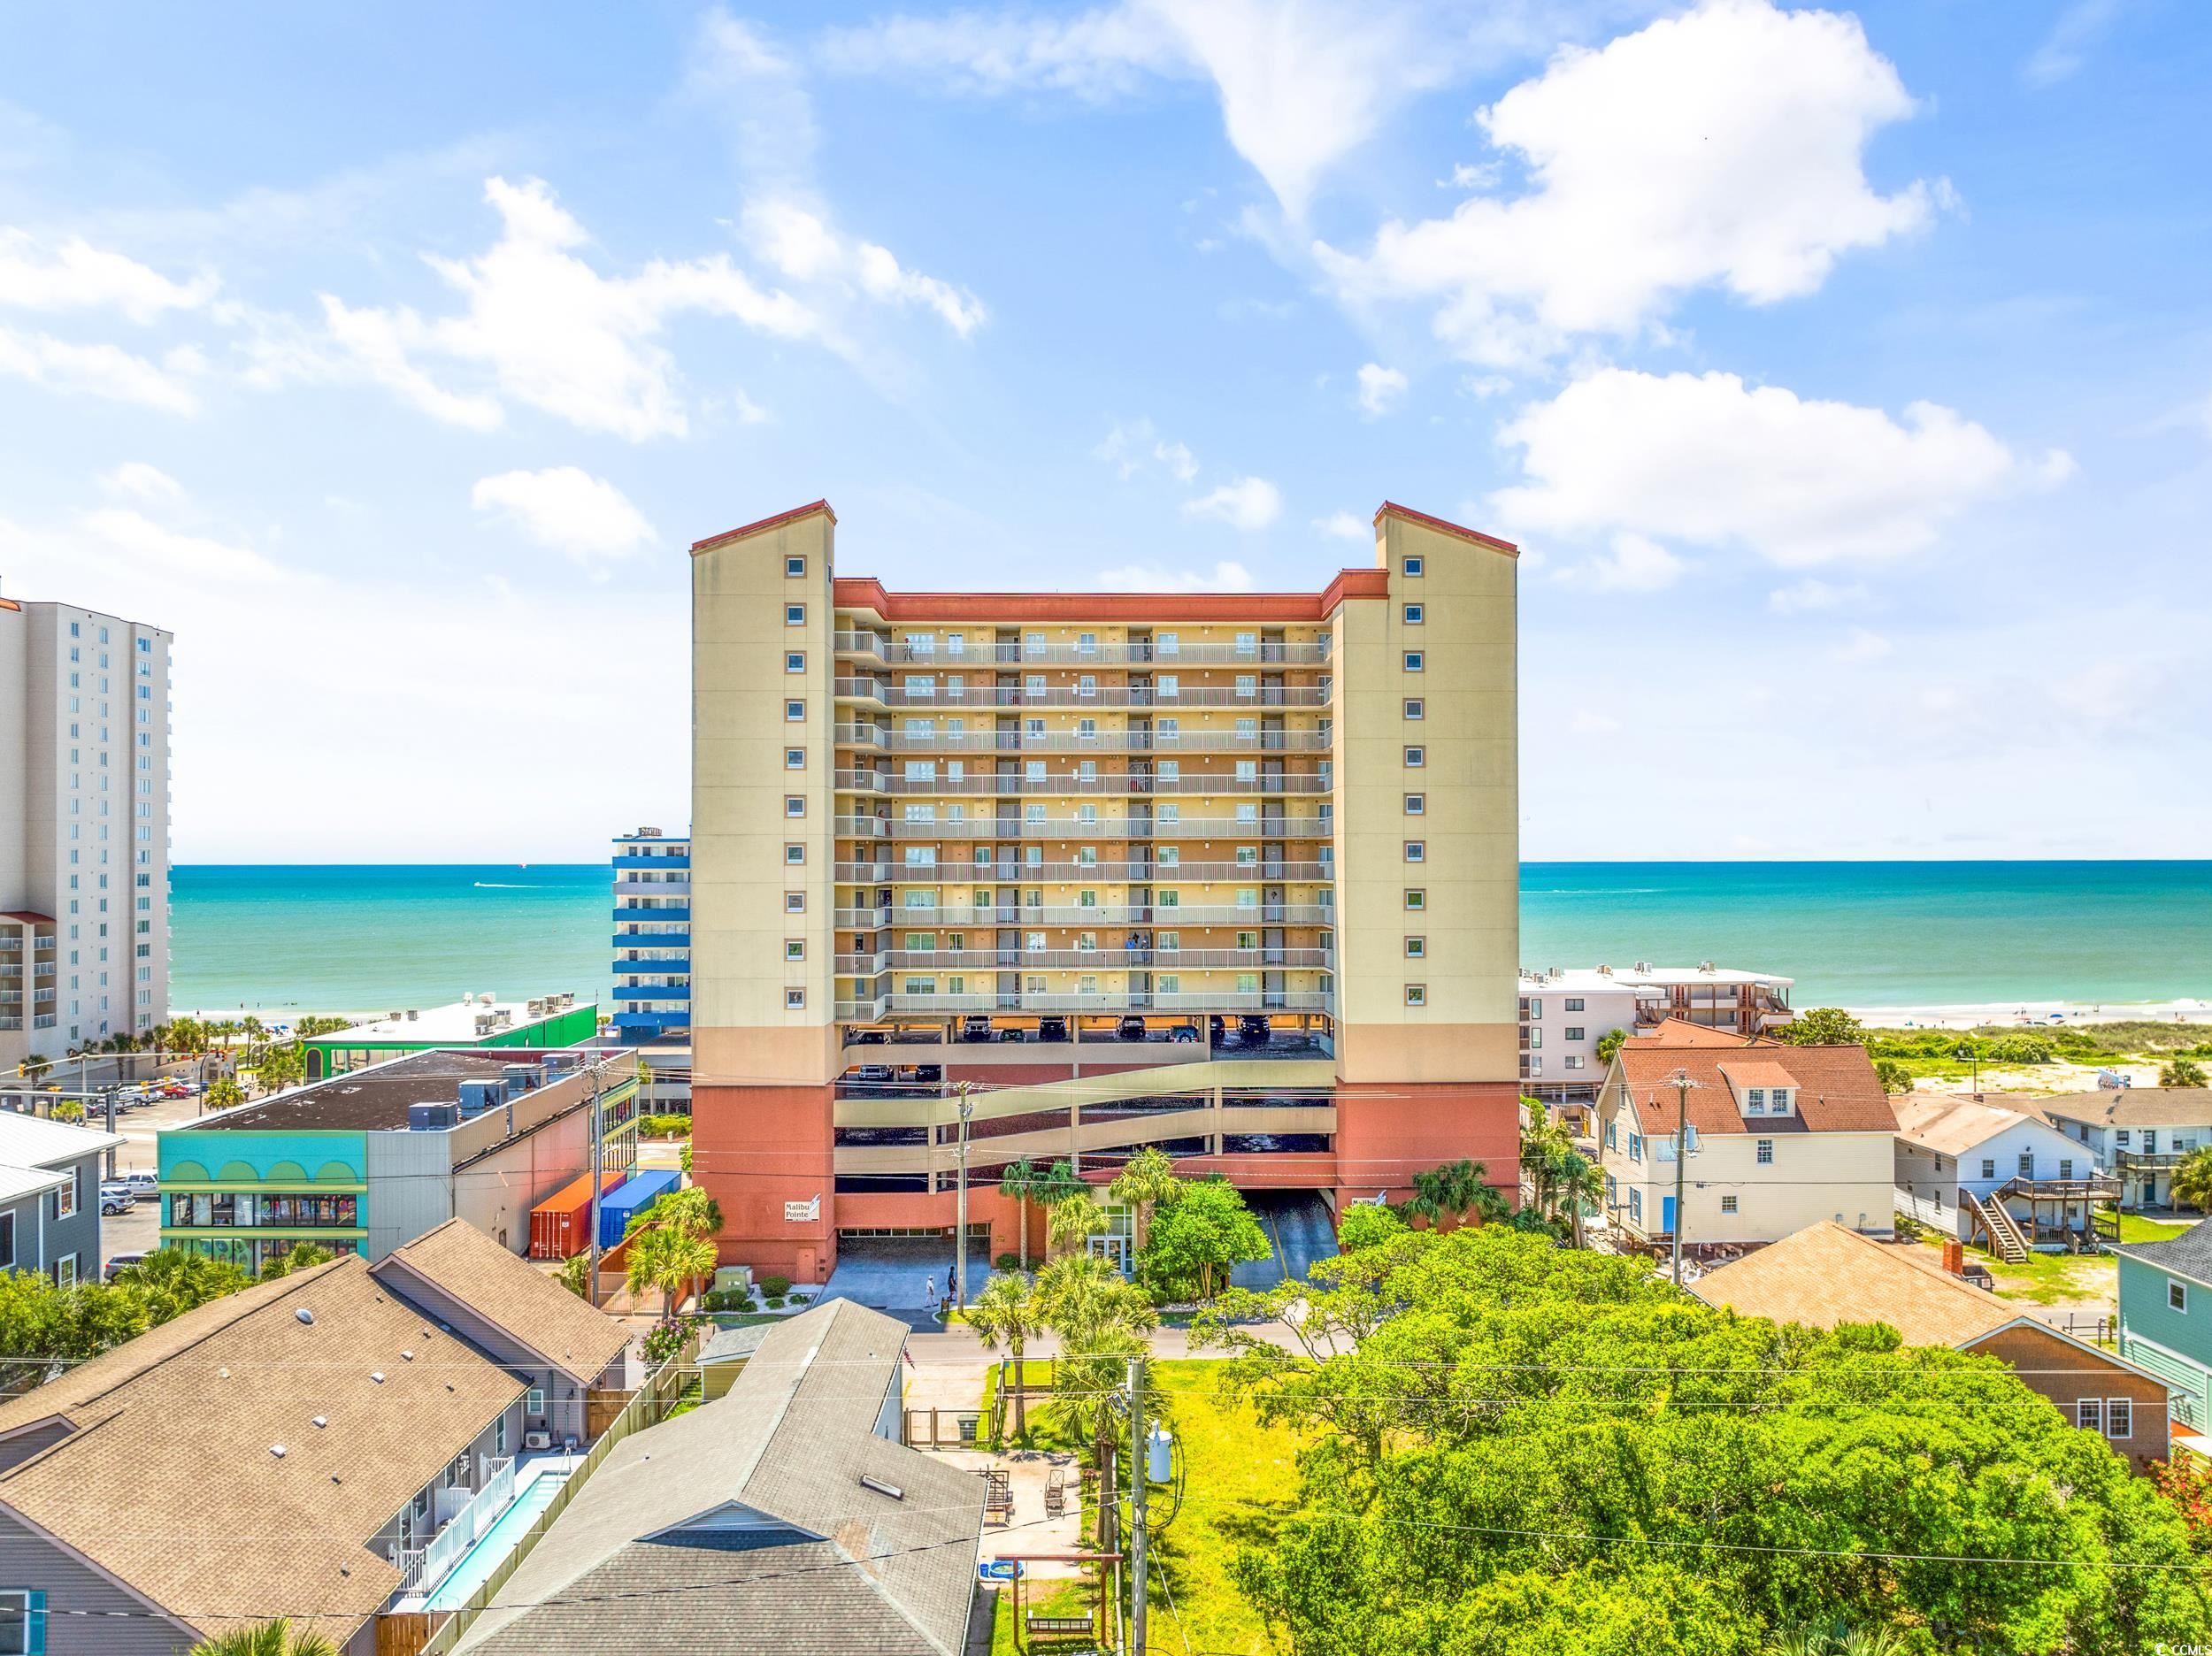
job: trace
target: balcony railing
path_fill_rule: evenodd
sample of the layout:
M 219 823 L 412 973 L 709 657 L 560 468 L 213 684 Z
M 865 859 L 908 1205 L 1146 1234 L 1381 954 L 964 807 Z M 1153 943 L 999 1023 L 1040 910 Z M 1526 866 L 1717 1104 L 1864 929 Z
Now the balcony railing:
M 1035 689 L 985 685 L 964 686 L 957 691 L 941 686 L 930 691 L 914 690 L 883 680 L 838 678 L 833 687 L 838 699 L 874 701 L 888 707 L 957 710 L 976 708 L 1024 708 L 1079 710 L 1094 708 L 1154 708 L 1171 712 L 1183 708 L 1321 708 L 1330 705 L 1333 696 L 1331 686 L 1261 686 L 1246 694 L 1233 687 L 1179 687 L 1171 694 L 1155 688 L 1102 684 L 1087 692 L 1077 685 L 1045 686 Z
M 1154 752 L 1164 754 L 1243 753 L 1326 753 L 1333 745 L 1327 731 L 1263 731 L 1246 735 L 1230 732 L 1158 732 L 1120 730 L 1087 734 L 1066 731 L 1036 733 L 995 731 L 919 734 L 895 731 L 887 724 L 843 723 L 836 725 L 833 738 L 840 746 L 879 748 L 892 752 L 942 753 L 1068 753 Z
M 840 884 L 953 886 L 957 887 L 1083 881 L 1179 884 L 1263 880 L 1272 883 L 1329 883 L 1334 880 L 1333 862 L 1285 858 L 1254 862 L 1185 861 L 1174 863 L 1115 859 L 1089 862 L 1061 861 L 983 865 L 951 863 L 920 865 L 870 862 L 845 862 L 835 864 L 834 879 Z
M 1218 992 L 1165 993 L 980 993 L 921 995 L 890 993 L 869 1000 L 839 1000 L 834 1016 L 843 1021 L 873 1021 L 893 1014 L 1037 1013 L 1071 1013 L 1101 1016 L 1133 1011 L 1220 1013 L 1309 1012 L 1334 1013 L 1333 995 L 1330 991 Z
M 1171 819 L 1116 816 L 1090 821 L 1071 816 L 1055 816 L 1038 821 L 987 816 L 918 820 L 841 816 L 833 820 L 833 833 L 845 839 L 940 840 L 976 840 L 1054 839 L 1076 841 L 1131 839 L 1275 839 L 1327 840 L 1334 836 L 1332 818 L 1273 815 L 1248 818 L 1193 817 Z
M 1255 924 L 1334 925 L 1335 909 L 1317 904 L 1275 904 L 1242 907 L 1218 905 L 1161 906 L 1154 904 L 1091 907 L 1049 906 L 964 908 L 956 906 L 929 910 L 929 925 L 957 927 L 1114 926 L 1136 924 L 1169 929 Z M 833 923 L 840 930 L 867 930 L 913 924 L 911 918 L 902 908 L 885 907 L 837 909 Z
M 1311 947 L 1160 950 L 1149 947 L 1132 949 L 1118 946 L 1095 949 L 1045 949 L 881 950 L 864 954 L 840 954 L 834 969 L 840 976 L 871 976 L 893 969 L 930 970 L 1067 970 L 1082 971 L 1232 970 L 1248 971 L 1263 969 L 1334 970 L 1333 951 Z
M 834 774 L 837 790 L 899 795 L 1091 795 L 1121 797 L 1134 795 L 1289 794 L 1327 794 L 1333 790 L 1333 778 L 1316 772 L 1238 775 L 1206 773 L 1169 778 L 1115 772 L 1085 778 L 1069 772 L 1043 776 L 979 774 L 912 776 L 885 770 L 841 770 Z
M 1181 643 L 1164 650 L 1156 643 L 1046 644 L 1042 645 L 982 643 L 958 650 L 920 649 L 872 632 L 839 632 L 833 639 L 837 654 L 862 656 L 892 664 L 957 671 L 971 668 L 1027 663 L 1072 665 L 1217 665 L 1323 664 L 1329 660 L 1330 641 L 1257 641 L 1248 647 L 1233 643 Z

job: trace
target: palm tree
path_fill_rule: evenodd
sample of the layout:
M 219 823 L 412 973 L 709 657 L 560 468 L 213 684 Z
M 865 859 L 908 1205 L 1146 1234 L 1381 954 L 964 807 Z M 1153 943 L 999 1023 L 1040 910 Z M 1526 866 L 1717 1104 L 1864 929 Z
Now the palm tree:
M 308 1630 L 294 1630 L 285 1617 L 257 1625 L 237 1628 L 201 1641 L 193 1646 L 189 1656 L 339 1656 L 338 1647 L 322 1634 Z
M 1566 1208 L 1575 1248 L 1585 1246 L 1584 1223 L 1586 1209 L 1602 1202 L 1605 1181 L 1601 1168 L 1577 1152 L 1570 1151 L 1558 1172 L 1555 1186 L 1555 1198 Z
M 580 1299 L 589 1299 L 590 1257 L 588 1252 L 576 1254 L 563 1261 L 555 1275 L 563 1286 Z
M 1566 1156 L 1574 1154 L 1571 1138 L 1563 1128 L 1551 1119 L 1545 1105 L 1535 1098 L 1524 1098 L 1520 1102 L 1529 1119 L 1521 1135 L 1521 1161 L 1530 1177 L 1534 1206 L 1546 1213 L 1552 1210 L 1555 1183 Z
M 1043 1330 L 1041 1299 L 1025 1274 L 995 1273 L 972 1302 L 966 1315 L 969 1324 L 975 1329 L 987 1349 L 995 1349 L 1003 1341 L 1012 1360 L 1016 1436 L 1025 1445 L 1028 1440 L 1023 1380 L 1025 1347 L 1028 1339 Z
M 1090 1237 L 1105 1230 L 1109 1218 L 1087 1193 L 1071 1193 L 1054 1202 L 1047 1212 L 1048 1256 L 1059 1256 L 1079 1249 Z
M 1156 1146 L 1145 1146 L 1130 1158 L 1108 1187 L 1111 1199 L 1133 1208 L 1135 1214 L 1134 1245 L 1141 1252 L 1147 1241 L 1152 1214 L 1157 1206 L 1175 1200 L 1182 1186 L 1175 1173 L 1172 1160 Z
M 2177 1207 L 2185 1203 L 2204 1211 L 2212 1208 L 2212 1146 L 2190 1152 L 2173 1169 L 2170 1180 L 2170 1198 Z
M 1069 1195 L 1083 1192 L 1087 1186 L 1074 1175 L 1071 1163 L 1064 1159 L 1042 1169 L 1025 1157 L 1005 1169 L 999 1189 L 1001 1193 L 1015 1200 L 1018 1205 L 1020 1269 L 1026 1273 L 1029 1266 L 1029 1234 L 1025 1208 L 1032 1201 L 1048 1208 Z
M 234 1079 L 227 1076 L 219 1078 L 206 1088 L 204 1096 L 206 1108 L 219 1111 L 229 1108 L 247 1101 L 243 1087 Z
M 1104 1471 L 1123 1423 L 1115 1406 L 1131 1358 L 1145 1361 L 1148 1352 L 1147 1336 L 1157 1324 L 1157 1314 L 1147 1294 L 1102 1259 L 1081 1253 L 1056 1259 L 1038 1276 L 1036 1297 L 1042 1320 L 1061 1339 L 1054 1372 L 1055 1407 L 1072 1430 L 1087 1434 L 1094 1445 L 1094 1464 Z M 1113 1502 L 1100 1502 L 1101 1543 L 1110 1539 Z
M 1409 1214 L 1426 1219 L 1432 1228 L 1439 1228 L 1447 1216 L 1464 1223 L 1471 1213 L 1486 1220 L 1503 1217 L 1509 1208 L 1502 1197 L 1486 1184 L 1485 1164 L 1463 1159 L 1412 1176 L 1413 1195 L 1404 1206 Z

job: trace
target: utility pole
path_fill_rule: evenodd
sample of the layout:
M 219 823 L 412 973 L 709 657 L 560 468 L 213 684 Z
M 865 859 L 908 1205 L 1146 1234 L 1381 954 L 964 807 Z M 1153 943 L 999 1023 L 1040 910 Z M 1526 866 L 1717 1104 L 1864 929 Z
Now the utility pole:
M 956 1085 L 959 1121 L 956 1250 L 954 1271 L 954 1295 L 956 1307 L 964 1313 L 968 1299 L 968 1169 L 971 1121 L 972 1110 L 972 1083 L 964 1079 Z
M 1132 1656 L 1146 1656 L 1148 1623 L 1147 1583 L 1148 1568 L 1147 1497 L 1148 1480 L 1148 1445 L 1144 1407 L 1143 1357 L 1130 1357 L 1127 1370 L 1130 1401 L 1132 1608 L 1130 1620 Z
M 586 1297 L 589 1304 L 597 1307 L 601 1251 L 600 1243 L 602 1187 L 603 1180 L 603 1128 L 600 1091 L 600 1068 L 595 1062 L 588 1071 L 587 1081 L 590 1103 L 591 1177 L 588 1245 L 589 1267 Z
M 1686 1215 L 1686 1187 L 1691 1131 L 1687 1118 L 1687 1097 L 1694 1084 L 1686 1069 L 1679 1069 L 1669 1078 L 1677 1085 L 1678 1104 L 1678 1118 L 1675 1149 L 1676 1186 L 1671 1241 L 1673 1281 L 1678 1290 L 1683 1284 L 1683 1234 Z

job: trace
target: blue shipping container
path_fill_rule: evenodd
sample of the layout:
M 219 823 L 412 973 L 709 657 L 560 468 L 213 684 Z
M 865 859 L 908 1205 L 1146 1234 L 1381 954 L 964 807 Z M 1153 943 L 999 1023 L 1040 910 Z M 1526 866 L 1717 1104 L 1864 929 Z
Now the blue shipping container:
M 600 1246 L 610 1249 L 621 1240 L 632 1217 L 649 1209 L 660 1196 L 678 1188 L 680 1175 L 670 1169 L 637 1174 L 602 1197 L 600 1214 L 601 1221 Z

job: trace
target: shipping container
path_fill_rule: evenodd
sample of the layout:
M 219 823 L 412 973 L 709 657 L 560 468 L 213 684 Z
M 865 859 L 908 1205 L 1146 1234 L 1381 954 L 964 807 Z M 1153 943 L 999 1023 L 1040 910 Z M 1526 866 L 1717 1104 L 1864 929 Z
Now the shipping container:
M 638 1174 L 601 1199 L 600 1246 L 605 1250 L 621 1240 L 631 1218 L 649 1209 L 659 1197 L 677 1188 L 680 1178 L 677 1171 L 663 1169 Z
M 586 1173 L 537 1205 L 531 1213 L 530 1258 L 560 1261 L 584 1251 L 588 1247 L 592 1177 Z M 624 1177 L 619 1171 L 603 1174 L 602 1192 L 611 1193 Z

